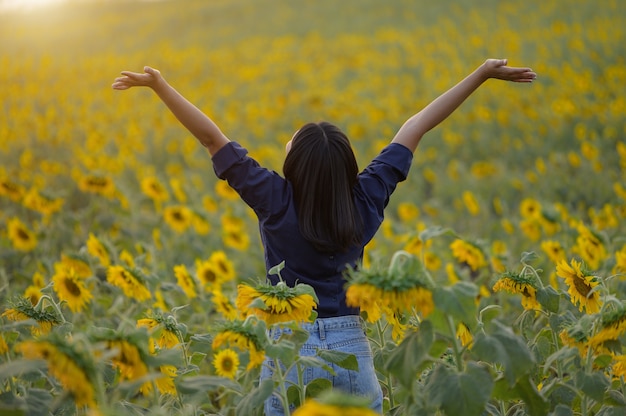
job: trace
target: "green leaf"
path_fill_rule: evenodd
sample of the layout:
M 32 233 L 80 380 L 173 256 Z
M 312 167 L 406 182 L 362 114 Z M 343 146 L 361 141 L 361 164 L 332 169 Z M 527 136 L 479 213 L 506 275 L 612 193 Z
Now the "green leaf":
M 434 334 L 431 322 L 427 320 L 422 322 L 419 330 L 410 334 L 390 353 L 389 358 L 384 367 L 387 371 L 396 376 L 404 386 L 409 388 L 416 379 L 421 364 L 426 361 L 430 361 L 430 357 L 428 354 L 434 342 Z
M 53 398 L 52 394 L 48 390 L 33 388 L 31 388 L 26 391 L 25 399 L 28 404 L 28 415 L 45 415 L 49 414 L 49 410 L 52 406 Z
M 538 362 L 545 362 L 545 359 L 553 353 L 554 349 L 553 334 L 551 330 L 547 328 L 544 328 L 536 336 L 532 345 L 532 350 L 537 359 Z
M 520 399 L 525 403 L 528 414 L 540 416 L 547 415 L 549 408 L 549 403 L 539 392 L 536 387 L 531 381 L 530 377 L 526 376 L 519 379 L 514 386 L 510 386 L 508 382 L 505 378 L 501 377 L 496 381 L 493 393 L 493 397 L 499 400 L 508 401 L 516 401 Z
M 337 375 L 333 368 L 328 365 L 328 363 L 317 356 L 300 356 L 298 359 L 298 363 L 305 367 L 316 368 L 321 368 L 327 371 L 333 375 Z
M 256 409 L 262 408 L 264 402 L 272 395 L 274 388 L 274 382 L 270 379 L 265 379 L 260 382 L 258 386 L 245 394 L 238 403 L 235 414 L 240 415 L 250 415 L 255 414 Z
M 537 300 L 542 307 L 546 310 L 555 314 L 559 312 L 560 299 L 560 295 L 552 286 L 546 286 L 548 287 L 541 288 L 537 290 L 536 295 Z
M 565 406 L 565 405 L 560 404 L 555 407 L 555 408 L 551 416 L 573 416 L 573 411 L 569 406 Z
M 519 396 L 524 402 L 528 411 L 528 414 L 535 416 L 544 416 L 548 414 L 549 410 L 549 403 L 540 393 L 537 388 L 531 380 L 530 377 L 523 377 L 516 382 L 515 391 L 518 392 Z
M 458 373 L 444 365 L 438 365 L 428 378 L 426 386 L 427 394 L 432 404 L 444 410 L 447 415 L 481 416 L 490 397 L 494 382 L 489 372 L 483 367 L 474 362 L 469 361 L 467 364 L 465 373 Z
M 289 405 L 293 404 L 295 407 L 299 407 L 301 405 L 300 400 L 300 387 L 292 384 L 287 389 L 287 398 Z
M 545 359 L 543 366 L 545 372 L 550 370 L 554 363 L 559 362 L 562 368 L 567 369 L 571 364 L 574 368 L 578 366 L 577 362 L 579 361 L 579 353 L 577 349 L 573 347 L 563 347 L 558 350 Z
M 609 390 L 605 395 L 603 402 L 606 405 L 613 406 L 626 407 L 626 400 L 621 392 L 617 390 Z
M 435 227 L 430 227 L 426 229 L 419 233 L 419 238 L 424 242 L 433 238 L 443 235 L 456 235 L 450 228 L 444 228 L 440 226 Z
M 318 397 L 324 392 L 328 391 L 332 389 L 332 383 L 329 379 L 321 378 L 316 378 L 306 385 L 306 389 L 305 394 L 306 398 L 311 398 Z
M 195 334 L 191 336 L 190 337 L 190 341 L 192 341 L 200 343 L 212 344 L 213 340 L 213 337 L 209 334 Z
M 529 373 L 534 365 L 534 359 L 523 339 L 515 334 L 511 329 L 494 320 L 494 333 L 490 335 L 480 333 L 476 336 L 472 350 L 480 360 L 492 363 L 500 363 L 504 368 L 504 374 L 510 386 L 513 386 L 521 376 Z
M 256 297 L 248 306 L 248 308 L 254 308 L 262 310 L 266 310 L 268 308 L 264 301 L 259 297 Z
M 590 374 L 586 373 L 583 371 L 579 371 L 574 374 L 575 385 L 582 390 L 589 397 L 598 402 L 602 402 L 604 398 L 605 392 L 609 389 L 610 382 L 604 374 L 600 372 L 594 372 Z
M 207 354 L 199 352 L 194 352 L 191 356 L 189 362 L 193 365 L 199 365 L 205 358 Z
M 520 261 L 520 263 L 525 264 L 527 264 L 539 258 L 539 256 L 534 252 L 523 252 Z
M 22 375 L 24 373 L 34 372 L 45 369 L 47 365 L 44 360 L 30 360 L 22 359 L 8 362 L 0 365 L 0 382 L 10 378 Z
M 358 366 L 358 362 L 355 355 L 353 354 L 343 352 L 334 350 L 317 349 L 317 355 L 321 358 L 327 361 L 335 364 L 345 369 L 355 371 L 359 370 Z
M 288 368 L 294 361 L 298 353 L 298 349 L 296 348 L 296 344 L 288 340 L 282 339 L 279 343 L 275 344 L 271 344 L 266 347 L 265 352 L 268 357 L 280 360 Z
M 12 392 L 2 392 L 0 395 L 0 416 L 25 416 L 28 410 L 28 406 L 26 400 L 22 397 L 18 397 Z
M 478 294 L 478 289 L 475 284 L 461 281 L 450 287 L 443 287 L 439 286 L 434 289 L 433 294 L 433 299 L 435 304 L 435 308 L 446 314 L 451 315 L 457 321 L 464 321 L 476 316 L 477 307 L 475 299 Z
M 199 375 L 198 376 L 186 377 L 179 379 L 175 379 L 177 389 L 180 393 L 192 395 L 200 393 L 201 394 L 205 394 L 210 391 L 215 391 L 225 387 L 237 391 L 241 391 L 241 386 L 237 383 L 229 379 L 223 377 Z
M 280 272 L 284 269 L 285 265 L 285 261 L 283 261 L 280 263 L 270 268 L 268 272 L 269 275 L 280 275 Z

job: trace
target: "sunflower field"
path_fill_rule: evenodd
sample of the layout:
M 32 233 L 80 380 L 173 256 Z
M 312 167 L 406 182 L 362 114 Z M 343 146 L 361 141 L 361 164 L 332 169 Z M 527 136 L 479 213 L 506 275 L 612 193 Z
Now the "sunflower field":
M 539 76 L 531 85 L 489 81 L 419 144 L 407 182 L 401 183 L 389 203 L 382 228 L 366 249 L 363 268 L 348 275 L 348 302 L 361 306 L 388 415 L 583 415 L 624 415 L 626 408 L 626 11 L 620 0 L 484 1 L 363 0 L 317 1 L 262 0 L 70 1 L 0 13 L 0 415 L 262 415 L 262 403 L 273 394 L 292 415 L 368 415 L 367 400 L 331 390 L 327 378 L 291 386 L 279 370 L 272 379 L 259 384 L 259 372 L 266 356 L 301 374 L 308 367 L 357 370 L 355 357 L 318 349 L 316 356 L 298 356 L 308 334 L 297 325 L 315 315 L 316 294 L 307 286 L 268 285 L 255 216 L 226 184 L 215 177 L 209 155 L 149 90 L 113 91 L 110 85 L 122 70 L 141 71 L 144 65 L 156 67 L 175 88 L 213 118 L 230 139 L 242 143 L 261 164 L 281 173 L 285 144 L 304 122 L 329 120 L 348 133 L 361 168 L 388 143 L 405 120 L 489 58 L 507 58 L 511 66 L 530 66 Z M 267 334 L 276 325 L 290 330 L 276 341 Z M 281 274 L 279 263 L 269 273 Z

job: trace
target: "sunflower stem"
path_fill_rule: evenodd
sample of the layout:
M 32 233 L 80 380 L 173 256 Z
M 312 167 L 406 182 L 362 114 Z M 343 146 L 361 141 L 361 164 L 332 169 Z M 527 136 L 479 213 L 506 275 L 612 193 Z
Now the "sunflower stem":
M 447 319 L 448 324 L 451 334 L 451 340 L 455 358 L 455 363 L 458 371 L 463 373 L 462 359 L 461 354 L 461 350 L 458 344 L 458 339 L 456 335 L 456 328 L 455 328 L 452 316 L 448 314 Z
M 298 386 L 300 402 L 300 405 L 303 405 L 305 400 L 305 396 L 306 387 L 304 384 L 303 370 L 304 370 L 302 365 L 298 362 L 296 363 L 298 382 Z
M 48 295 L 47 294 L 43 294 L 35 307 L 36 310 L 39 305 L 41 305 L 40 310 L 44 310 L 44 303 L 47 303 L 53 307 L 62 321 L 61 323 L 63 324 L 67 323 L 67 322 L 63 314 L 60 309 L 59 305 Z M 48 302 L 43 302 L 46 301 Z
M 387 390 L 389 399 L 390 407 L 392 410 L 395 406 L 395 403 L 393 391 L 393 385 L 391 377 L 389 372 L 385 372 L 385 379 L 383 382 L 383 384 Z M 385 328 L 382 328 L 379 318 L 376 322 L 377 331 L 380 343 L 379 345 L 382 350 L 385 344 L 384 337 Z
M 289 406 L 289 402 L 287 394 L 286 381 L 280 363 L 278 359 L 274 358 L 276 373 L 278 375 L 278 379 L 280 391 L 280 398 L 283 405 L 284 415 L 292 415 Z

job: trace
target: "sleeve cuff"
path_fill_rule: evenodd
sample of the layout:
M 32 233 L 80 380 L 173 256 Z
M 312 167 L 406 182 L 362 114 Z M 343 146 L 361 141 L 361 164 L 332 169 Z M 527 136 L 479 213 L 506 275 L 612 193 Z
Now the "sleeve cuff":
M 229 142 L 213 155 L 212 159 L 214 170 L 218 178 L 223 179 L 223 174 L 233 165 L 244 158 L 248 152 L 236 142 Z

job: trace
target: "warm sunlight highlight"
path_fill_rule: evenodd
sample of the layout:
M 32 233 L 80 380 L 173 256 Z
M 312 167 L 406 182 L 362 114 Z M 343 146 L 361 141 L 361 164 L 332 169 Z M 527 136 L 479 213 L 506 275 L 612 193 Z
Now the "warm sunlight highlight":
M 41 8 L 46 6 L 63 3 L 67 0 L 0 0 L 0 10 L 33 10 Z

